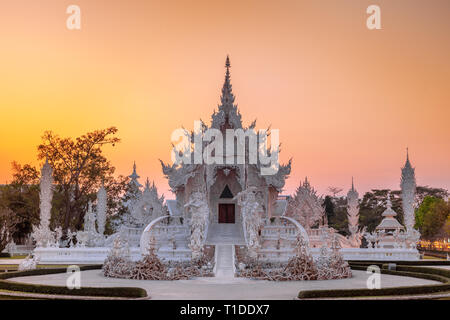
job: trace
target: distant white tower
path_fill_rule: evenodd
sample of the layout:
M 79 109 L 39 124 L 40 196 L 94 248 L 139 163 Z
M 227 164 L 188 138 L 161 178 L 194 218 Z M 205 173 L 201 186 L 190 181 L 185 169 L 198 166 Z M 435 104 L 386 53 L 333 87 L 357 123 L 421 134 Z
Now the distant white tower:
M 103 182 L 102 185 L 97 194 L 97 222 L 98 232 L 103 235 L 105 231 L 106 220 L 107 204 L 107 193 Z
M 353 176 L 352 179 L 352 186 L 350 190 L 348 191 L 347 196 L 347 204 L 348 220 L 348 224 L 349 230 L 352 235 L 356 234 L 358 231 L 359 226 L 358 222 L 359 218 L 359 203 L 358 201 L 359 195 L 355 188 L 354 189 Z
M 50 231 L 49 227 L 50 223 L 52 203 L 53 193 L 52 187 L 53 181 L 52 175 L 53 171 L 47 159 L 41 170 L 40 189 L 40 226 L 44 229 Z
M 414 227 L 415 221 L 414 204 L 416 189 L 415 169 L 411 165 L 409 158 L 408 148 L 406 162 L 404 166 L 401 170 L 401 185 L 400 183 L 402 194 L 402 204 L 404 215 L 404 224 L 406 228 L 407 232 L 412 231 Z
M 41 170 L 40 189 L 40 222 L 39 226 L 34 226 L 33 231 L 31 235 L 36 242 L 36 247 L 46 247 L 54 243 L 55 237 L 53 233 L 50 229 L 50 224 L 52 204 L 53 192 L 53 180 L 52 175 L 53 171 L 47 159 Z

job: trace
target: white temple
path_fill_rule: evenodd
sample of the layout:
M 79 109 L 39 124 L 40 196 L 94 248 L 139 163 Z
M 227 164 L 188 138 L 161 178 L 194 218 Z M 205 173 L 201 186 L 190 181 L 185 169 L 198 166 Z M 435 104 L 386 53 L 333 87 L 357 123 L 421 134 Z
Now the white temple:
M 236 148 L 244 144 L 244 163 L 238 163 L 236 154 L 230 158 L 223 145 L 223 154 L 217 149 L 210 155 L 217 160 L 213 163 L 182 163 L 166 164 L 161 162 L 163 172 L 176 199 L 168 200 L 158 196 L 156 187 L 147 180 L 144 188 L 140 183 L 135 164 L 131 175 L 128 191 L 122 200 L 128 211 L 119 224 L 117 233 L 105 236 L 106 206 L 107 190 L 102 186 L 98 192 L 96 212 L 89 206 L 85 219 L 84 229 L 76 234 L 77 244 L 67 248 L 48 247 L 46 237 L 36 237 L 38 247 L 35 251 L 41 262 L 64 263 L 102 263 L 115 243 L 126 242 L 130 258 L 137 260 L 147 253 L 150 245 L 155 248 L 157 255 L 166 260 L 187 261 L 201 257 L 205 246 L 216 246 L 216 252 L 233 255 L 235 246 L 247 247 L 249 256 L 264 262 L 284 262 L 294 255 L 298 244 L 297 235 L 302 235 L 302 243 L 309 245 L 313 257 L 319 257 L 321 248 L 332 245 L 335 250 L 339 248 L 345 259 L 360 260 L 410 260 L 418 258 L 417 250 L 411 246 L 399 248 L 360 248 L 363 232 L 358 226 L 359 210 L 358 194 L 353 184 L 347 195 L 350 237 L 345 237 L 329 227 L 321 199 L 306 178 L 292 197 L 280 195 L 291 170 L 291 161 L 284 165 L 279 165 L 273 174 L 264 174 L 262 169 L 267 163 L 249 161 L 252 155 L 248 143 L 249 137 L 241 141 L 228 130 L 233 129 L 254 130 L 256 122 L 244 127 L 232 90 L 229 59 L 227 56 L 225 78 L 218 108 L 212 115 L 210 126 L 202 122 L 200 130 L 192 132 L 189 137 L 189 145 L 184 151 L 176 150 L 177 156 L 186 159 L 186 151 L 201 144 L 202 149 L 210 150 L 215 141 L 205 139 L 207 129 L 224 136 L 224 141 L 234 141 Z M 405 222 L 411 244 L 417 235 L 412 228 L 414 216 L 412 205 L 415 187 L 414 171 L 408 160 L 402 172 L 402 188 L 404 200 Z M 48 229 L 49 201 L 49 167 L 47 162 L 42 171 L 41 188 L 41 227 Z M 273 150 L 263 150 L 268 156 Z

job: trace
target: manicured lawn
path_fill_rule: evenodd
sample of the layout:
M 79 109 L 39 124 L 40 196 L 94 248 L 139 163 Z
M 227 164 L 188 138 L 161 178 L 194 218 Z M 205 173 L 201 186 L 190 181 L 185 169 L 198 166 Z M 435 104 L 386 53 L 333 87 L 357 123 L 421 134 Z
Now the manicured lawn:
M 0 257 L 0 260 L 17 259 L 23 259 L 27 257 L 27 255 L 15 255 L 17 256 L 5 257 Z
M 424 260 L 428 259 L 428 260 L 432 259 L 430 260 L 445 260 L 447 259 L 439 258 L 437 257 L 424 255 L 423 258 Z
M 22 297 L 18 297 L 14 295 L 8 295 L 8 293 L 20 293 L 22 292 L 14 291 L 4 290 L 0 290 L 0 300 L 36 300 L 38 299 L 26 298 Z

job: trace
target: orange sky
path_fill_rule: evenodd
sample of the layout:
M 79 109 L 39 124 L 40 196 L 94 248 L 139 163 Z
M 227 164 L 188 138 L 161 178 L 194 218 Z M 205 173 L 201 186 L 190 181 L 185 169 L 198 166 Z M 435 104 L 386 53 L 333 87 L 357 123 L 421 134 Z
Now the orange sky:
M 194 120 L 201 118 L 209 122 L 212 111 L 217 106 L 224 75 L 224 59 L 230 53 L 233 90 L 245 123 L 257 118 L 257 128 L 279 128 L 283 162 L 293 157 L 293 170 L 286 187 L 289 193 L 306 174 L 321 194 L 329 185 L 349 189 L 352 174 L 360 194 L 372 188 L 398 188 L 407 145 L 419 184 L 450 188 L 450 58 L 450 2 L 446 0 L 420 1 L 342 0 L 338 1 L 264 0 L 195 1 L 107 0 L 16 0 L 0 2 L 0 109 L 0 184 L 11 179 L 11 161 L 36 163 L 36 147 L 44 130 L 51 130 L 63 136 L 78 136 L 89 131 L 115 125 L 123 143 L 105 150 L 120 174 L 129 174 L 135 159 L 142 182 L 148 175 L 169 198 L 168 188 L 157 159 L 170 160 L 170 133 L 182 125 L 190 129 Z M 66 30 L 66 7 L 75 3 L 81 7 L 82 28 L 79 32 Z M 381 6 L 382 30 L 369 31 L 366 27 L 366 9 L 371 3 Z

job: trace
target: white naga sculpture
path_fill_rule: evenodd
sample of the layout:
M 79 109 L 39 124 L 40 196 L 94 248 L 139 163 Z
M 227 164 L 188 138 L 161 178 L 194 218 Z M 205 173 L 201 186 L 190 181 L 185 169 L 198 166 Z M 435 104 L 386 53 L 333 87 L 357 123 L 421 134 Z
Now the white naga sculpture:
M 39 258 L 37 257 L 31 257 L 31 255 L 28 255 L 25 259 L 20 262 L 18 266 L 18 271 L 23 271 L 36 269 L 36 268 L 39 263 Z
M 59 238 L 56 237 L 55 233 L 50 230 L 50 223 L 53 193 L 52 187 L 53 181 L 52 174 L 53 170 L 48 162 L 48 158 L 46 161 L 41 170 L 40 189 L 40 225 L 33 228 L 32 237 L 36 242 L 36 246 L 39 247 L 55 246 Z
M 190 244 L 189 246 L 192 251 L 192 259 L 197 260 L 201 258 L 203 254 L 203 248 L 206 237 L 207 228 L 209 212 L 209 207 L 204 193 L 200 192 L 195 192 L 191 194 L 189 201 L 184 206 L 188 209 L 190 213 L 190 217 L 188 220 L 191 229 Z
M 241 208 L 242 218 L 244 230 L 244 234 L 248 250 L 249 258 L 257 258 L 259 248 L 260 248 L 259 230 L 260 230 L 262 223 L 261 214 L 262 210 L 261 206 L 257 200 L 255 193 L 257 189 L 256 187 L 249 187 L 239 193 L 233 198 Z

